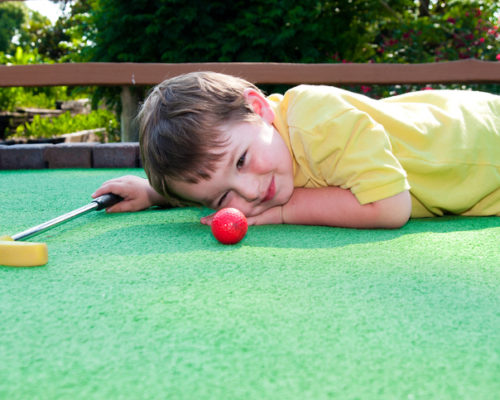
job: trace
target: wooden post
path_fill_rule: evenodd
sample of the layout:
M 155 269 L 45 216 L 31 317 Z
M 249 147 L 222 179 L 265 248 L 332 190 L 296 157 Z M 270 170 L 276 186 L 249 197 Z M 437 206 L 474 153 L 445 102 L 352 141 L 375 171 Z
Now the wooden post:
M 138 125 L 136 118 L 138 109 L 138 101 L 137 94 L 132 90 L 130 86 L 122 86 L 121 95 L 121 103 L 122 107 L 121 116 L 121 142 L 138 142 L 139 138 L 139 134 Z

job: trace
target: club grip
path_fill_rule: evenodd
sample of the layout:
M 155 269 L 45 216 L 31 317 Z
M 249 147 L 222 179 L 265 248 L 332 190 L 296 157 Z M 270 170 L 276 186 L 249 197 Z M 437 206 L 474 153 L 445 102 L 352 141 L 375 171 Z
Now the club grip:
M 98 204 L 98 206 L 95 210 L 101 210 L 110 207 L 115 204 L 123 200 L 123 198 L 122 197 L 112 193 L 108 193 L 103 195 L 102 195 L 97 198 L 93 200 L 93 202 Z

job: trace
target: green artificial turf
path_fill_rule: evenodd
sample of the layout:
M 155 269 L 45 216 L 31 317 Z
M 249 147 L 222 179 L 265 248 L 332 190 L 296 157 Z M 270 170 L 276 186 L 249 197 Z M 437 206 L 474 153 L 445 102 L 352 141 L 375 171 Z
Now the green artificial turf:
M 90 213 L 29 240 L 47 242 L 50 262 L 45 267 L 27 268 L 0 267 L 0 399 L 482 399 L 499 399 L 500 393 L 500 218 L 456 218 L 413 220 L 400 230 L 360 230 L 286 225 L 251 227 L 242 243 L 229 247 L 216 243 L 208 228 L 197 221 L 210 210 L 191 208 L 122 214 Z M 141 169 L 124 170 L 52 170 L 0 172 L 0 234 L 13 234 L 88 203 L 92 192 L 105 180 L 129 173 L 145 176 Z

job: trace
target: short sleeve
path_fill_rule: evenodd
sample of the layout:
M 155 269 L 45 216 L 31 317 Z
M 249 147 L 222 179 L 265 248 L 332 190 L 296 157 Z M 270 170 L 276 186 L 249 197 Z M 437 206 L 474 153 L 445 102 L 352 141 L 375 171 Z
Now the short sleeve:
M 290 103 L 289 111 L 289 132 L 294 155 L 300 167 L 309 178 L 309 186 L 315 187 L 328 186 L 337 186 L 351 190 L 362 205 L 392 196 L 409 189 L 406 173 L 393 153 L 389 137 L 382 125 L 378 124 L 365 112 L 358 109 L 346 99 L 341 96 L 337 96 L 335 91 L 328 90 L 324 94 L 316 87 L 311 87 L 313 93 L 300 92 Z

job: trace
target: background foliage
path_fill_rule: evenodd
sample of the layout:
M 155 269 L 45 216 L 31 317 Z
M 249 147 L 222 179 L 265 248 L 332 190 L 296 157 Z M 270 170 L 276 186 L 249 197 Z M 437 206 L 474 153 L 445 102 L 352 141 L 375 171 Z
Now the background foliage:
M 354 62 L 426 62 L 473 57 L 494 61 L 499 53 L 498 23 L 499 3 L 492 0 L 433 1 L 395 0 L 389 2 L 382 0 L 248 0 L 222 1 L 166 0 L 152 2 L 145 0 L 92 0 L 90 10 L 94 27 L 90 57 L 97 61 L 172 62 L 237 61 L 310 62 L 338 62 L 345 59 Z
M 252 61 L 314 63 L 334 62 L 387 62 L 410 63 L 433 62 L 471 58 L 500 62 L 499 2 L 495 0 L 235 0 L 158 0 L 154 2 L 146 0 L 51 0 L 65 7 L 63 15 L 55 24 L 19 2 L 0 2 L 0 63 L 111 61 L 120 62 L 211 62 Z M 0 109 L 13 109 L 21 104 L 48 107 L 51 100 L 75 95 L 73 88 L 15 88 L 0 90 Z M 361 86 L 349 88 L 374 97 L 379 97 L 423 88 L 421 86 L 405 86 L 377 87 Z M 117 90 L 110 88 L 86 88 L 76 93 L 80 95 L 93 95 L 95 108 L 101 99 L 106 98 L 109 106 L 117 105 Z M 498 85 L 476 85 L 472 88 L 500 93 Z
M 18 137 L 33 138 L 39 137 L 48 138 L 67 133 L 98 128 L 105 128 L 108 135 L 116 136 L 118 132 L 118 124 L 114 114 L 106 110 L 97 110 L 88 114 L 79 114 L 72 116 L 69 111 L 64 113 L 57 117 L 45 118 L 35 115 L 33 121 L 17 127 L 16 132 L 12 137 L 14 138 Z
M 207 1 L 185 0 L 166 0 L 155 2 L 144 0 L 95 0 L 91 10 L 96 28 L 92 58 L 97 60 L 112 61 L 198 62 L 211 61 L 265 61 L 288 62 L 327 62 L 332 48 L 352 56 L 359 42 L 353 39 L 361 33 L 364 22 L 358 19 L 358 15 L 373 14 L 372 7 L 376 1 L 368 1 L 264 0 Z
M 95 28 L 88 57 L 94 61 L 166 62 L 251 61 L 293 62 L 383 62 L 416 63 L 446 61 L 473 57 L 491 61 L 500 60 L 499 24 L 500 4 L 493 0 L 430 1 L 398 0 L 337 0 L 267 0 L 231 1 L 162 0 L 153 4 L 146 0 L 93 0 L 90 12 Z M 347 87 L 377 98 L 431 87 L 430 85 L 378 86 Z M 499 85 L 469 85 L 470 88 L 500 93 Z M 277 88 L 267 87 L 268 91 Z

